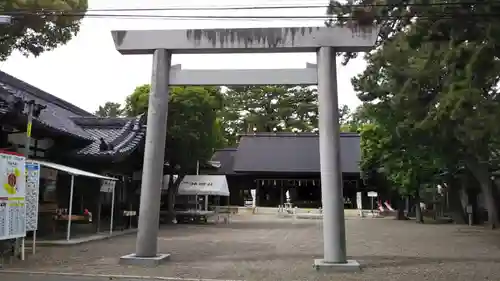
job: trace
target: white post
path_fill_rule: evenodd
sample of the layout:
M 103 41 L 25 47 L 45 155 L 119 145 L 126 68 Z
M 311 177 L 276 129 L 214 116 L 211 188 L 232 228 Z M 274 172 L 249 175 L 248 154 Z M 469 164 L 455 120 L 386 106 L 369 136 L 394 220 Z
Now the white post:
M 37 233 L 36 229 L 33 233 L 32 248 L 32 254 L 35 255 L 36 251 L 36 243 Z
M 96 233 L 99 233 L 100 231 L 101 214 L 102 210 L 102 193 L 100 190 L 99 195 L 98 203 L 97 220 L 97 229 Z
M 25 259 L 25 238 L 24 236 L 21 240 L 21 260 L 24 261 Z
M 73 205 L 74 187 L 74 175 L 71 175 L 70 197 L 69 200 L 69 211 L 67 215 L 68 215 L 67 232 L 66 240 L 68 241 L 70 240 L 71 228 L 72 211 Z
M 112 194 L 111 211 L 110 226 L 109 235 L 112 235 L 113 229 L 114 214 L 115 196 L 115 191 L 116 185 L 115 187 L 116 182 L 114 182 L 113 185 Z
M 323 232 L 324 254 L 323 262 L 329 264 L 342 264 L 347 262 L 346 257 L 346 245 L 342 182 L 342 174 L 340 158 L 340 129 L 338 111 L 337 77 L 336 68 L 336 52 L 334 48 L 330 47 L 321 47 L 317 53 L 318 71 L 318 90 L 319 124 L 320 164 L 321 176 L 321 185 L 323 216 Z
M 199 165 L 199 161 L 197 159 L 196 168 L 196 175 L 199 175 L 199 169 L 200 169 Z

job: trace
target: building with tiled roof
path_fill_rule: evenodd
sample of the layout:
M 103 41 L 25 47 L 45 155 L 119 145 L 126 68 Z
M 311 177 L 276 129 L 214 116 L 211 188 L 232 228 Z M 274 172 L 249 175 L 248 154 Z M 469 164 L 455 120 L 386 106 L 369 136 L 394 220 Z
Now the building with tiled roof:
M 250 200 L 250 190 L 256 190 L 257 204 L 261 206 L 275 207 L 286 202 L 285 195 L 286 190 L 299 206 L 316 208 L 321 205 L 321 191 L 319 141 L 319 135 L 315 133 L 289 133 L 285 132 L 269 133 L 253 133 L 241 135 L 237 147 L 217 150 L 211 159 L 218 167 L 215 173 L 226 175 L 231 195 L 230 201 L 234 204 L 241 205 Z M 343 175 L 345 202 L 355 202 L 356 198 L 356 192 L 361 191 L 364 187 L 360 174 L 359 164 L 361 160 L 360 141 L 359 133 L 341 133 L 340 137 L 341 151 L 341 166 Z M 345 207 L 355 207 L 352 203 Z
M 58 142 L 57 149 L 66 151 L 65 156 L 71 159 L 61 159 L 62 153 L 37 153 L 38 148 L 34 147 L 33 157 L 40 158 L 57 158 L 58 162 L 65 162 L 73 160 L 104 161 L 115 162 L 123 160 L 140 146 L 145 136 L 145 116 L 141 115 L 133 118 L 106 118 L 98 117 L 74 105 L 41 90 L 4 72 L 0 71 L 0 118 L 2 125 L 2 131 L 9 136 L 1 146 L 18 145 L 18 149 L 23 146 L 22 141 L 26 126 L 26 110 L 15 110 L 15 102 L 32 101 L 45 107 L 33 121 L 32 134 L 34 140 L 31 145 L 36 146 L 38 142 L 45 143 L 43 150 L 47 152 L 54 147 L 54 142 Z M 102 149 L 101 142 L 106 143 L 106 149 Z
M 31 131 L 29 158 L 41 161 L 45 166 L 40 169 L 39 212 L 38 217 L 39 221 L 37 233 L 41 237 L 48 235 L 56 235 L 53 218 L 57 211 L 68 207 L 68 201 L 73 195 L 73 215 L 87 210 L 106 219 L 110 218 L 112 204 L 117 205 L 114 209 L 114 229 L 121 227 L 132 222 L 131 217 L 124 218 L 124 210 L 138 210 L 138 198 L 136 194 L 141 182 L 133 180 L 133 175 L 142 168 L 143 147 L 146 129 L 146 115 L 141 115 L 129 118 L 104 118 L 96 116 L 70 103 L 41 90 L 0 70 L 0 151 L 24 153 L 27 128 L 27 104 L 33 102 L 35 106 Z M 88 176 L 92 174 L 107 175 L 117 179 L 113 200 L 111 194 L 102 197 L 101 182 Z M 71 190 L 75 170 L 82 171 L 74 182 L 74 186 Z M 85 226 L 91 229 L 95 227 L 97 219 Z

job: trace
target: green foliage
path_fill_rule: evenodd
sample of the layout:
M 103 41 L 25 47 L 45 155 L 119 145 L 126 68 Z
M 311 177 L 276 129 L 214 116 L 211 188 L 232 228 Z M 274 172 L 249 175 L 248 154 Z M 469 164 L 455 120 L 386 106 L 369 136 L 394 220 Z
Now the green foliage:
M 184 172 L 192 171 L 195 167 L 197 161 L 207 160 L 211 158 L 214 148 L 222 147 L 225 143 L 222 133 L 220 123 L 217 119 L 217 111 L 221 105 L 219 88 L 213 87 L 172 87 L 170 90 L 170 96 L 167 122 L 168 124 L 166 155 L 168 161 L 172 167 L 177 166 L 181 168 Z M 136 88 L 134 92 L 126 98 L 126 102 L 125 111 L 128 116 L 133 116 L 147 112 L 150 88 L 150 85 L 143 85 Z
M 221 113 L 221 119 L 228 133 L 244 133 L 250 131 L 254 128 L 261 132 L 270 132 L 274 130 L 289 131 L 294 128 L 305 131 L 310 131 L 317 126 L 317 93 L 315 89 L 304 87 L 297 87 L 274 85 L 267 86 L 256 86 L 232 87 L 223 93 L 224 103 L 224 109 Z
M 364 101 L 371 124 L 363 129 L 363 168 L 368 169 L 378 165 L 393 185 L 405 193 L 412 193 L 424 184 L 434 182 L 444 170 L 453 173 L 463 168 L 468 169 L 478 181 L 486 198 L 491 222 L 495 225 L 497 209 L 490 199 L 494 196 L 491 191 L 490 169 L 499 169 L 495 161 L 497 157 L 499 128 L 496 124 L 500 118 L 498 86 L 500 65 L 498 47 L 500 40 L 500 18 L 494 16 L 483 21 L 478 14 L 500 12 L 499 2 L 485 1 L 479 5 L 463 4 L 432 5 L 435 1 L 396 1 L 386 5 L 370 7 L 373 19 L 367 26 L 375 22 L 381 25 L 382 29 L 376 50 L 366 56 L 369 67 L 359 76 L 352 80 L 360 98 Z M 347 13 L 346 6 L 339 5 L 335 13 Z M 360 2 L 373 5 L 373 0 Z
M 133 93 L 126 97 L 125 106 L 125 112 L 127 116 L 136 116 L 147 112 L 148 107 L 149 95 L 151 88 L 149 84 L 147 84 L 136 87 Z
M 19 51 L 24 55 L 31 55 L 38 56 L 43 52 L 48 51 L 68 42 L 79 30 L 80 22 L 83 17 L 81 12 L 86 10 L 88 6 L 88 0 L 4 0 L 0 2 L 0 10 L 8 14 L 12 14 L 13 20 L 11 25 L 0 25 L 0 61 L 7 59 L 10 54 L 15 50 Z M 76 15 L 61 15 L 61 13 L 66 13 L 77 9 L 80 13 Z M 42 10 L 55 11 L 52 13 L 38 13 Z
M 316 88 L 310 87 L 275 85 L 270 85 L 266 86 L 256 86 L 232 87 L 225 91 L 222 95 L 224 102 L 224 108 L 220 113 L 220 119 L 225 131 L 229 145 L 234 145 L 238 134 L 252 132 L 254 128 L 259 132 L 287 131 L 291 131 L 295 129 L 299 131 L 310 132 L 318 127 L 318 94 Z M 351 114 L 350 109 L 346 106 L 339 108 L 341 123 L 346 125 L 351 119 Z M 342 131 L 350 131 L 355 130 L 355 127 L 344 126 Z
M 123 110 L 120 103 L 108 102 L 106 102 L 103 106 L 99 106 L 98 110 L 94 113 L 96 116 L 103 117 L 118 117 L 122 115 L 123 114 Z

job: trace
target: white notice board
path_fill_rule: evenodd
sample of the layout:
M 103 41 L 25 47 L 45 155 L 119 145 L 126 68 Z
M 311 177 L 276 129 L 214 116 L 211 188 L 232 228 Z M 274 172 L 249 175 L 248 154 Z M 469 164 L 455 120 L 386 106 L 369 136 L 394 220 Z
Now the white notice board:
M 24 237 L 26 234 L 26 228 L 25 183 L 26 179 L 25 174 L 25 159 L 23 156 L 13 153 L 7 153 L 1 152 L 0 155 L 0 234 L 0 240 Z
M 102 180 L 101 188 L 100 191 L 102 192 L 109 193 L 113 192 L 113 191 L 115 187 L 116 181 L 112 180 Z
M 26 231 L 37 231 L 38 216 L 39 198 L 40 176 L 40 164 L 27 161 L 25 167 L 26 165 L 26 197 L 25 195 L 26 203 Z

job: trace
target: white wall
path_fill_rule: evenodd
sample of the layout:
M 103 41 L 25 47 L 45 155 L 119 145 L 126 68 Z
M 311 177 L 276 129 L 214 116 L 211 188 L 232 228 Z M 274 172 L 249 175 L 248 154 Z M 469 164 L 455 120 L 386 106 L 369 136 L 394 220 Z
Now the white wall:
M 25 141 L 25 134 L 26 133 L 22 132 L 20 133 L 15 133 L 9 134 L 8 139 L 8 141 L 12 143 L 17 147 L 16 152 L 21 153 L 25 152 L 21 146 L 23 146 Z M 54 143 L 53 140 L 49 139 L 41 139 L 37 141 L 37 148 L 46 150 L 52 147 Z M 33 154 L 33 149 L 35 145 L 35 139 L 31 139 L 30 151 L 29 156 L 36 156 L 34 155 Z M 37 151 L 37 157 L 44 157 L 45 153 L 41 151 Z

